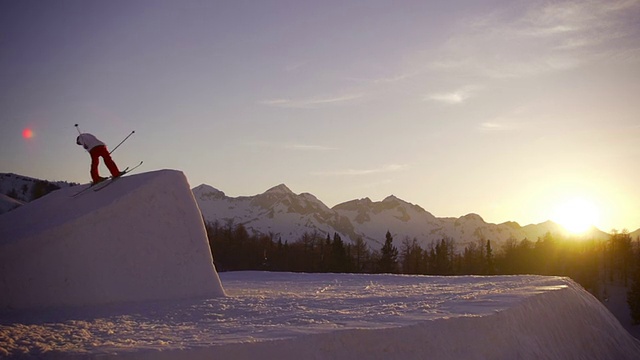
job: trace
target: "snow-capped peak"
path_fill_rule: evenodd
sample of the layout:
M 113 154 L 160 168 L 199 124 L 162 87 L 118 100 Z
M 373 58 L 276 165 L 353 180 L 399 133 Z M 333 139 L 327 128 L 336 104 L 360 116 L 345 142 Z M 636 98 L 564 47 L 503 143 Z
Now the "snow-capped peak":
M 214 200 L 215 199 L 221 199 L 225 197 L 225 193 L 209 185 L 202 184 L 192 189 L 194 195 L 202 199 Z
M 381 201 L 384 202 L 392 202 L 399 201 L 400 199 L 393 195 L 390 195 Z
M 430 218 L 434 216 L 428 212 L 418 205 L 413 204 L 403 200 L 393 195 L 390 195 L 383 200 L 379 203 L 381 208 L 396 207 L 403 207 L 407 209 L 412 209 L 418 213 L 427 213 Z
M 315 204 L 315 206 L 322 210 L 326 212 L 330 212 L 332 210 L 329 208 L 321 201 L 315 196 L 313 194 L 307 193 L 300 193 L 299 198 L 311 204 Z
M 469 221 L 474 221 L 480 223 L 484 223 L 484 222 L 483 218 L 479 215 L 474 213 L 470 213 L 466 215 L 465 215 L 460 219 L 463 219 Z
M 364 198 L 351 200 L 343 203 L 338 204 L 333 207 L 333 210 L 356 211 L 362 209 L 363 211 L 369 208 L 373 202 L 367 197 Z
M 280 184 L 267 190 L 264 194 L 292 194 L 296 195 L 284 184 Z

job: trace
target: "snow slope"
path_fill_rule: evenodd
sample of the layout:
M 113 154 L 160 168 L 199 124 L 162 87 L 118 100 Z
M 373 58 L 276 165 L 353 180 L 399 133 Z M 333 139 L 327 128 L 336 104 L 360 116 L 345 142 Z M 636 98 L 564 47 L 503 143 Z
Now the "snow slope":
M 0 308 L 31 308 L 73 306 L 138 301 L 177 299 L 198 296 L 224 296 L 224 291 L 214 267 L 201 215 L 183 173 L 176 171 L 164 170 L 139 175 L 125 176 L 97 193 L 91 189 L 76 197 L 71 196 L 89 185 L 61 189 L 0 216 Z
M 24 202 L 14 199 L 6 195 L 2 194 L 0 194 L 0 214 L 10 211 L 24 204 Z
M 503 359 L 640 359 L 640 343 L 629 335 L 601 303 L 568 278 L 535 276 L 452 277 L 346 274 L 308 274 L 253 272 L 219 273 L 229 297 L 69 310 L 65 312 L 32 312 L 0 314 L 0 357 L 17 357 L 29 355 L 44 359 L 61 358 L 141 359 Z

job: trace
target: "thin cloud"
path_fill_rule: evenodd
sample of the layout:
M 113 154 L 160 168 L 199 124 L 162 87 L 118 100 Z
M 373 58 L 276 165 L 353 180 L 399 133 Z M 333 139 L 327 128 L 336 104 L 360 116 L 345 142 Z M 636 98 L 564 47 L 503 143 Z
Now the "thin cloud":
M 434 94 L 427 96 L 427 99 L 430 100 L 447 104 L 459 104 L 465 101 L 469 96 L 467 94 L 460 92 L 451 92 L 453 93 Z
M 523 9 L 508 8 L 473 19 L 466 19 L 461 32 L 449 39 L 438 58 L 431 62 L 431 69 L 461 72 L 493 78 L 516 78 L 534 76 L 539 74 L 576 68 L 590 62 L 605 58 L 617 60 L 621 55 L 635 53 L 628 50 L 640 48 L 637 41 L 640 32 L 635 15 L 640 11 L 640 1 L 634 0 L 608 1 L 592 0 L 593 1 L 575 0 L 576 1 L 535 2 Z
M 626 0 L 620 1 L 581 1 L 550 2 L 541 7 L 531 9 L 519 23 L 522 36 L 544 37 L 551 38 L 560 43 L 560 48 L 571 48 L 593 46 L 613 39 L 617 39 L 632 35 L 634 40 L 637 33 L 636 19 L 632 17 L 625 19 L 626 13 L 640 10 L 640 4 L 637 0 L 631 1 Z
M 328 176 L 359 176 L 375 174 L 395 172 L 403 170 L 408 166 L 405 164 L 390 164 L 392 165 L 387 165 L 376 168 L 366 169 L 355 169 L 337 170 L 321 172 L 316 172 L 312 173 L 313 175 Z
M 425 96 L 424 100 L 427 101 L 427 100 L 453 105 L 460 104 L 464 102 L 472 96 L 475 91 L 480 88 L 476 86 L 466 86 L 452 92 L 442 93 L 438 93 L 432 94 Z
M 359 93 L 354 94 L 348 94 L 340 96 L 328 97 L 318 97 L 303 99 L 292 99 L 286 98 L 274 99 L 259 101 L 260 104 L 272 107 L 299 109 L 310 109 L 324 107 L 324 106 L 339 105 L 363 98 L 365 94 Z
M 513 109 L 508 113 L 483 122 L 477 125 L 478 130 L 485 132 L 491 132 L 508 131 L 520 129 L 527 127 L 534 126 L 531 120 L 530 108 L 525 107 L 519 107 Z M 539 124 L 539 118 L 537 124 Z

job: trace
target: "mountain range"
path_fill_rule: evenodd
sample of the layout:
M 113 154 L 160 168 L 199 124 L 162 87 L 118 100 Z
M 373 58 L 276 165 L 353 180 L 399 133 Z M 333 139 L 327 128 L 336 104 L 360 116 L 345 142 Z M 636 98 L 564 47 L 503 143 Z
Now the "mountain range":
M 225 193 L 203 183 L 192 190 L 206 222 L 216 222 L 222 226 L 231 226 L 241 224 L 252 234 L 270 235 L 277 239 L 292 242 L 300 239 L 305 234 L 315 234 L 322 237 L 331 236 L 336 233 L 348 241 L 354 242 L 358 238 L 362 238 L 372 249 L 379 249 L 384 242 L 386 231 L 390 232 L 397 246 L 406 239 L 415 240 L 424 248 L 443 239 L 452 239 L 460 249 L 469 244 L 490 241 L 497 247 L 511 239 L 518 241 L 525 239 L 535 241 L 548 233 L 563 236 L 568 235 L 563 227 L 551 221 L 523 226 L 515 222 L 507 222 L 500 224 L 487 223 L 478 214 L 468 214 L 459 218 L 437 217 L 420 207 L 391 195 L 380 201 L 373 201 L 367 198 L 348 201 L 330 208 L 312 194 L 306 193 L 296 194 L 285 185 L 281 184 L 255 196 L 228 197 Z M 583 237 L 595 239 L 606 239 L 610 235 L 594 228 Z
M 391 195 L 379 202 L 366 198 L 348 201 L 330 208 L 311 193 L 296 194 L 283 183 L 254 196 L 229 197 L 223 192 L 209 185 L 203 184 L 191 189 L 206 222 L 227 226 L 242 224 L 251 235 L 270 235 L 277 240 L 295 242 L 306 234 L 324 237 L 339 234 L 344 241 L 354 242 L 360 237 L 373 249 L 379 249 L 384 242 L 387 230 L 393 235 L 397 247 L 406 239 L 415 240 L 425 249 L 433 243 L 446 239 L 453 239 L 460 250 L 469 244 L 491 240 L 492 246 L 497 247 L 512 239 L 519 242 L 525 238 L 534 241 L 548 233 L 563 236 L 569 235 L 563 227 L 551 221 L 523 226 L 515 222 L 496 224 L 485 222 L 480 215 L 471 213 L 460 217 L 437 217 L 421 207 Z M 14 174 L 0 173 L 0 214 L 33 200 L 44 192 L 76 184 L 60 181 L 47 181 Z M 595 228 L 581 236 L 592 239 L 607 239 L 610 235 Z M 631 233 L 632 238 L 640 237 L 640 229 Z
M 54 190 L 64 187 L 74 186 L 76 184 L 63 181 L 48 181 L 11 173 L 0 173 L 0 214 L 9 211 L 38 198 Z

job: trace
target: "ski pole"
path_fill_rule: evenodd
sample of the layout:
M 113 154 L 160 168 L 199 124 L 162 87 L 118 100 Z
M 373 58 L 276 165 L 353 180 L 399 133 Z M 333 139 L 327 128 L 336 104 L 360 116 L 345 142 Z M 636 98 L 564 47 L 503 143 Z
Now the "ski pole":
M 136 132 L 134 131 L 133 131 L 127 136 L 126 136 L 124 140 L 123 140 L 115 147 L 108 153 L 111 154 L 121 145 L 133 134 Z

